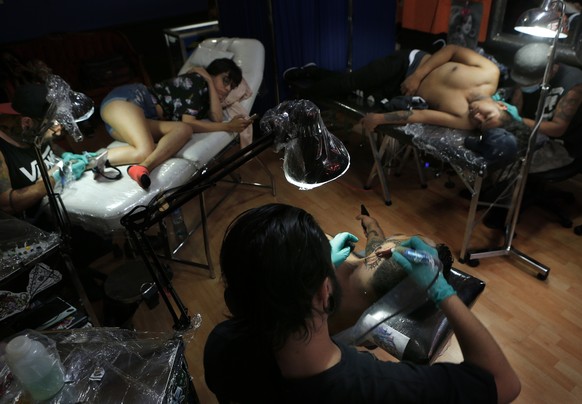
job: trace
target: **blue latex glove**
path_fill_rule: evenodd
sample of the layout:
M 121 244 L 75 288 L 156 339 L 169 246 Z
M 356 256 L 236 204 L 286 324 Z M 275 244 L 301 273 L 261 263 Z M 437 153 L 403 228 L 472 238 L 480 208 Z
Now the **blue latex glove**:
M 64 162 L 68 163 L 72 161 L 82 161 L 86 164 L 88 164 L 88 158 L 84 155 L 76 154 L 69 152 L 64 152 L 61 157 Z
M 87 164 L 81 160 L 75 160 L 71 163 L 69 163 L 69 168 L 75 180 L 78 180 L 82 175 L 86 169 Z M 56 183 L 61 183 L 61 185 L 64 185 L 65 180 L 62 176 L 64 171 L 60 170 L 57 170 L 52 173 L 53 178 L 55 179 Z
M 71 165 L 71 170 L 76 181 L 77 180 L 82 176 L 82 175 L 86 169 L 87 164 L 85 161 L 81 160 L 76 160 L 78 161 L 74 161 Z
M 443 300 L 457 293 L 444 278 L 440 270 L 441 266 L 436 249 L 426 244 L 423 240 L 416 236 L 410 239 L 405 241 L 393 250 L 393 257 L 398 264 L 402 266 L 405 270 L 421 288 L 428 288 L 427 292 L 429 296 L 438 307 Z
M 89 160 L 93 159 L 100 155 L 102 153 L 97 152 L 93 152 L 85 151 L 83 152 L 83 156 L 84 156 Z
M 333 265 L 337 268 L 339 266 L 346 260 L 353 248 L 353 243 L 359 241 L 357 237 L 347 232 L 343 232 L 338 234 L 330 241 L 331 249 L 331 257 Z

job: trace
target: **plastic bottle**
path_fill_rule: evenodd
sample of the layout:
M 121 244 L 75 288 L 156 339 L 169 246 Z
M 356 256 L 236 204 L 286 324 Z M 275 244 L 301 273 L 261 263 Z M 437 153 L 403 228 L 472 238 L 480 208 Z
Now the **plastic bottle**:
M 186 226 L 184 222 L 182 212 L 180 208 L 176 208 L 171 214 L 173 227 L 175 236 L 178 242 L 180 243 L 185 240 L 188 236 L 188 231 Z
M 21 335 L 14 338 L 7 344 L 6 349 L 5 360 L 13 374 L 30 394 L 34 400 L 46 400 L 54 396 L 64 386 L 64 370 L 57 353 L 52 353 L 39 341 L 32 339 L 25 335 Z

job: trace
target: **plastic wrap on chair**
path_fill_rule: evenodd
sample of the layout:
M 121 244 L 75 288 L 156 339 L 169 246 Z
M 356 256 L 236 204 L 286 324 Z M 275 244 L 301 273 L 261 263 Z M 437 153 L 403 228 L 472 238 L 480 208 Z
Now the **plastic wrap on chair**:
M 444 346 L 451 334 L 452 330 L 443 312 L 436 307 L 432 301 L 421 299 L 419 303 L 412 311 L 397 313 L 383 322 L 362 339 L 362 327 L 355 326 L 339 334 L 335 338 L 348 344 L 368 346 L 376 343 L 380 340 L 385 341 L 390 340 L 389 344 L 378 345 L 396 358 L 421 364 L 429 363 L 433 361 Z M 485 282 L 452 267 L 449 273 L 444 276 L 456 291 L 459 297 L 468 307 L 472 306 L 485 287 Z M 379 311 L 385 309 L 375 304 L 368 309 L 362 316 L 374 315 L 377 306 Z M 374 333 L 379 333 L 380 338 L 374 338 Z M 371 326 L 371 321 L 367 320 L 366 325 Z
M 487 174 L 488 165 L 486 160 L 481 156 L 465 147 L 464 141 L 467 136 L 478 136 L 478 133 L 472 131 L 448 128 L 425 124 L 415 123 L 395 128 L 412 137 L 412 143 L 420 150 L 428 153 L 436 157 L 442 161 L 447 162 L 466 173 L 466 177 L 473 182 L 476 175 L 483 176 Z
M 340 140 L 328 131 L 321 117 L 319 108 L 312 102 L 307 100 L 284 101 L 276 107 L 267 111 L 260 122 L 261 131 L 266 134 L 274 133 L 274 147 L 276 152 L 285 149 L 284 164 L 284 170 L 287 181 L 298 186 L 302 189 L 310 189 L 324 184 L 342 175 L 348 170 L 350 163 L 350 157 L 348 151 Z
M 39 335 L 54 342 L 65 371 L 65 386 L 49 401 L 57 403 L 78 403 L 82 402 L 103 403 L 144 403 L 197 402 L 197 396 L 192 384 L 184 356 L 184 340 L 195 333 L 200 324 L 199 315 L 194 329 L 185 336 L 180 336 L 169 333 L 139 332 L 115 328 L 91 328 L 54 332 L 43 334 L 30 330 L 24 330 L 23 335 Z M 8 367 L 0 363 L 0 388 L 6 402 L 16 402 L 27 401 L 19 385 L 13 379 Z
M 146 205 L 160 192 L 185 184 L 196 172 L 196 168 L 192 162 L 181 158 L 171 158 L 152 171 L 150 176 L 151 184 L 148 190 L 144 190 L 126 174 L 127 166 L 119 166 L 123 176 L 119 181 L 112 181 L 99 177 L 95 180 L 90 172 L 86 172 L 79 180 L 72 183 L 64 191 L 61 197 L 72 222 L 98 234 L 107 234 L 124 229 L 119 220 L 132 209 L 140 205 Z
M 19 270 L 43 255 L 49 250 L 57 246 L 60 242 L 60 236 L 56 233 L 50 232 L 46 232 L 32 225 L 27 222 L 16 218 L 0 211 L 0 280 L 9 276 L 14 272 Z
M 236 139 L 237 134 L 221 131 L 217 132 L 194 133 L 189 141 L 176 153 L 175 157 L 180 157 L 193 162 L 193 163 L 197 170 L 205 166 L 213 159 L 217 156 L 231 143 Z

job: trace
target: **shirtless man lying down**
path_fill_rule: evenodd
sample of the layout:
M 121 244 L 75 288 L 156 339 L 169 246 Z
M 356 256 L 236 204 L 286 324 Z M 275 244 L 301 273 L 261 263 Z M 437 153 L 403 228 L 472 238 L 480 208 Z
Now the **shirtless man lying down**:
M 511 114 L 505 113 L 510 105 L 491 98 L 497 90 L 500 72 L 496 64 L 485 57 L 470 49 L 454 45 L 447 45 L 432 55 L 418 50 L 399 50 L 388 56 L 378 59 L 355 71 L 346 73 L 331 72 L 317 67 L 312 64 L 299 68 L 289 69 L 284 75 L 286 81 L 290 82 L 296 79 L 307 78 L 315 80 L 305 91 L 305 96 L 312 97 L 346 95 L 356 90 L 361 90 L 366 94 L 373 94 L 376 100 L 384 98 L 389 99 L 401 95 L 422 97 L 428 108 L 396 111 L 392 112 L 367 114 L 361 122 L 367 130 L 373 131 L 378 125 L 388 124 L 424 123 L 459 129 L 486 129 L 494 127 L 502 127 L 512 119 Z

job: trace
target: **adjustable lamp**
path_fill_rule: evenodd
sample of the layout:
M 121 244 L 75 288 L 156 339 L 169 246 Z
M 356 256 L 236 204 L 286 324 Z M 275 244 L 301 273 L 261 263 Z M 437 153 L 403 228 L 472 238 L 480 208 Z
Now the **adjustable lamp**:
M 540 8 L 536 8 L 525 11 L 519 18 L 515 26 L 515 30 L 519 32 L 534 36 L 548 38 L 553 38 L 557 35 L 559 39 L 567 38 L 567 24 L 563 23 L 566 18 L 565 12 L 565 4 L 561 1 L 549 0 L 545 0 Z
M 174 330 L 183 331 L 191 328 L 191 320 L 186 307 L 173 287 L 167 273 L 145 234 L 146 230 L 159 223 L 173 211 L 196 197 L 263 151 L 272 146 L 276 152 L 285 149 L 284 170 L 287 181 L 304 189 L 310 189 L 334 180 L 346 172 L 350 163 L 350 157 L 343 143 L 329 132 L 323 123 L 319 110 L 311 101 L 304 100 L 284 101 L 266 112 L 260 122 L 262 136 L 258 137 L 248 146 L 222 160 L 220 164 L 200 170 L 190 181 L 179 187 L 165 191 L 158 195 L 146 206 L 137 206 L 121 219 L 121 223 L 127 230 L 159 290 L 163 288 L 169 293 L 160 294 L 174 321 Z M 202 225 L 204 232 L 206 227 L 204 221 Z
M 513 195 L 512 208 L 509 213 L 508 218 L 509 227 L 506 227 L 505 244 L 501 249 L 470 254 L 470 259 L 513 254 L 533 266 L 536 270 L 538 279 L 544 280 L 548 277 L 550 268 L 527 256 L 513 247 L 512 243 L 522 201 L 539 129 L 543 119 L 543 112 L 547 96 L 550 89 L 549 80 L 555 56 L 557 40 L 567 37 L 567 26 L 564 22 L 565 16 L 565 3 L 560 0 L 544 0 L 540 8 L 530 9 L 523 13 L 518 20 L 515 29 L 520 32 L 530 35 L 547 38 L 553 38 L 547 57 L 547 62 L 542 81 L 540 95 L 537 107 L 534 126 L 530 135 L 524 161 L 520 170 L 517 185 Z
M 302 190 L 309 190 L 335 180 L 346 172 L 350 165 L 350 155 L 341 141 L 328 131 L 321 117 L 319 108 L 312 102 L 308 100 L 284 101 L 266 113 L 260 122 L 262 133 L 275 133 L 274 145 L 275 151 L 285 150 L 283 167 L 286 179 L 290 183 L 297 186 Z

